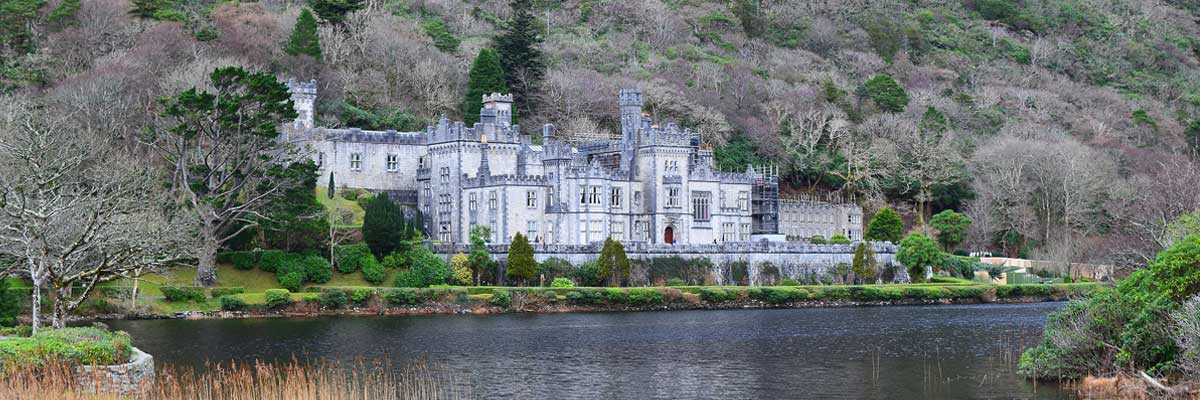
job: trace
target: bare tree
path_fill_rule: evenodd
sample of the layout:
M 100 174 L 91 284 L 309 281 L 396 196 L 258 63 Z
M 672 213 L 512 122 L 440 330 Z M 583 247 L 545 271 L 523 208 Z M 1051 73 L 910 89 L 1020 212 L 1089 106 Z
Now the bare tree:
M 927 206 L 933 199 L 933 187 L 951 184 L 962 179 L 964 162 L 957 149 L 952 145 L 953 135 L 949 132 L 940 132 L 915 126 L 911 121 L 888 115 L 881 115 L 877 125 L 883 127 L 881 136 L 891 142 L 896 152 L 895 174 L 901 184 L 907 186 L 903 191 L 915 193 L 918 226 L 925 227 L 925 216 L 929 211 Z
M 64 328 L 67 317 L 98 283 L 139 273 L 185 256 L 187 248 L 182 239 L 190 226 L 184 219 L 172 219 L 168 199 L 159 189 L 162 181 L 151 168 L 124 153 L 112 138 L 67 124 L 68 117 L 21 103 L 7 102 L 3 111 L 8 117 L 0 127 L 0 253 L 19 261 L 18 267 L 33 280 L 33 324 L 35 331 L 40 323 L 40 292 L 44 285 L 53 289 L 52 327 Z

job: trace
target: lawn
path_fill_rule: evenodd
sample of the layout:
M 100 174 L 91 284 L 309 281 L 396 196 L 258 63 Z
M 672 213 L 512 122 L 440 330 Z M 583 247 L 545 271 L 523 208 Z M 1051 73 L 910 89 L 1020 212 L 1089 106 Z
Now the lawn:
M 348 200 L 342 197 L 340 194 L 331 199 L 328 195 L 328 190 L 325 186 L 318 185 L 316 189 L 317 193 L 316 196 L 319 202 L 328 209 L 335 210 L 349 210 L 353 215 L 353 224 L 334 224 L 338 227 L 361 227 L 363 223 L 365 212 L 356 201 Z

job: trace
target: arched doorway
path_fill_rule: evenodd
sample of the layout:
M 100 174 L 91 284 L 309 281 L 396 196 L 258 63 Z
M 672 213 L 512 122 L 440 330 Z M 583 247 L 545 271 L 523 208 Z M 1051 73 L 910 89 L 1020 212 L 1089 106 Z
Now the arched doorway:
M 674 240 L 673 229 L 673 227 L 669 226 L 665 228 L 664 233 L 664 240 L 663 238 L 664 243 L 669 244 L 673 244 Z

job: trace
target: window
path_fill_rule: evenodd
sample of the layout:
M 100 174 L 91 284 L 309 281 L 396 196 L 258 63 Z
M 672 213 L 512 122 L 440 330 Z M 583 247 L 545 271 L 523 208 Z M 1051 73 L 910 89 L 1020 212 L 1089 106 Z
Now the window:
M 603 236 L 603 221 L 598 219 L 596 220 L 592 220 L 589 224 L 589 232 L 590 230 L 589 240 L 595 241 L 601 239 Z
M 469 210 L 472 211 L 476 211 L 477 209 L 477 194 L 475 193 L 470 193 L 469 196 Z
M 740 225 L 740 235 L 741 241 L 747 242 L 750 241 L 751 230 L 750 229 L 750 224 L 744 223 Z
M 554 240 L 554 224 L 547 224 L 546 226 L 545 243 L 555 243 Z
M 667 188 L 667 194 L 666 207 L 680 207 L 679 199 L 679 195 L 680 189 L 676 187 Z
M 590 189 L 589 204 L 597 204 L 595 205 L 601 204 L 600 186 L 592 186 Z
M 426 157 L 422 156 L 418 158 L 418 168 L 425 168 L 425 158 Z
M 610 206 L 615 208 L 616 207 L 620 207 L 622 202 L 622 193 L 621 188 L 611 188 L 610 195 Z
M 645 226 L 645 222 L 641 221 L 634 221 L 634 240 L 645 240 L 645 233 L 646 231 Z
M 495 190 L 489 192 L 489 197 L 488 201 L 489 209 L 493 211 L 497 209 L 497 194 Z
M 734 228 L 735 224 L 727 222 L 722 224 L 721 235 L 721 240 L 726 242 L 734 240 L 736 234 Z
M 549 187 L 548 190 L 548 197 L 547 204 L 551 206 L 552 206 L 556 203 L 555 196 L 555 192 L 554 187 Z
M 318 167 L 318 168 L 323 167 L 324 162 L 325 158 L 325 154 L 323 152 L 319 152 L 318 154 L 317 152 L 317 158 L 316 163 Z
M 738 208 L 743 211 L 747 211 L 749 208 L 749 193 L 745 191 L 740 191 L 738 194 Z
M 665 172 L 679 173 L 679 164 L 678 160 L 669 160 L 665 162 L 664 168 Z
M 633 206 L 636 207 L 640 207 L 641 205 L 641 200 L 642 196 L 640 191 L 636 191 L 634 192 L 633 201 Z
M 354 171 L 361 170 L 361 153 L 352 153 L 350 156 L 350 169 Z
M 526 235 L 529 241 L 537 242 L 538 222 L 536 221 L 527 221 L 527 230 Z
M 537 191 L 527 191 L 527 197 L 526 202 L 527 208 L 536 208 L 538 200 Z
M 711 192 L 692 192 L 693 214 L 693 218 L 697 221 L 709 221 L 711 216 L 710 211 Z
M 398 170 L 398 156 L 395 154 L 388 154 L 386 157 L 386 170 L 389 172 L 394 172 Z
M 450 241 L 450 229 L 448 224 L 442 224 L 440 230 L 439 235 L 439 239 L 443 241 Z
M 581 185 L 579 190 L 580 194 L 580 205 L 587 204 L 587 186 L 585 185 Z
M 612 222 L 610 225 L 610 231 L 609 236 L 613 238 L 618 240 L 622 240 L 624 235 L 624 226 L 623 222 Z
M 450 180 L 450 168 L 448 167 L 444 167 L 440 169 L 440 178 L 442 183 L 444 184 L 449 182 Z

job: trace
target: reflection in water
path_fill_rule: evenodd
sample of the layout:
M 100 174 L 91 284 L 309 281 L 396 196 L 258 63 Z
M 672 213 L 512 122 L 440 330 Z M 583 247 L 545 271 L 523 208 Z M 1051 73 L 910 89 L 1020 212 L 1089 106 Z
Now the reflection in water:
M 1056 387 L 1032 384 L 1014 374 L 1019 353 L 1039 337 L 1046 315 L 1062 303 L 1039 304 L 621 313 L 519 314 L 476 316 L 352 317 L 297 319 L 189 320 L 114 321 L 109 324 L 132 334 L 136 345 L 155 356 L 159 363 L 200 366 L 206 361 L 288 360 L 292 357 L 340 359 L 381 358 L 403 363 L 423 356 L 456 372 L 456 380 L 480 397 L 569 398 L 942 398 L 1066 398 Z

